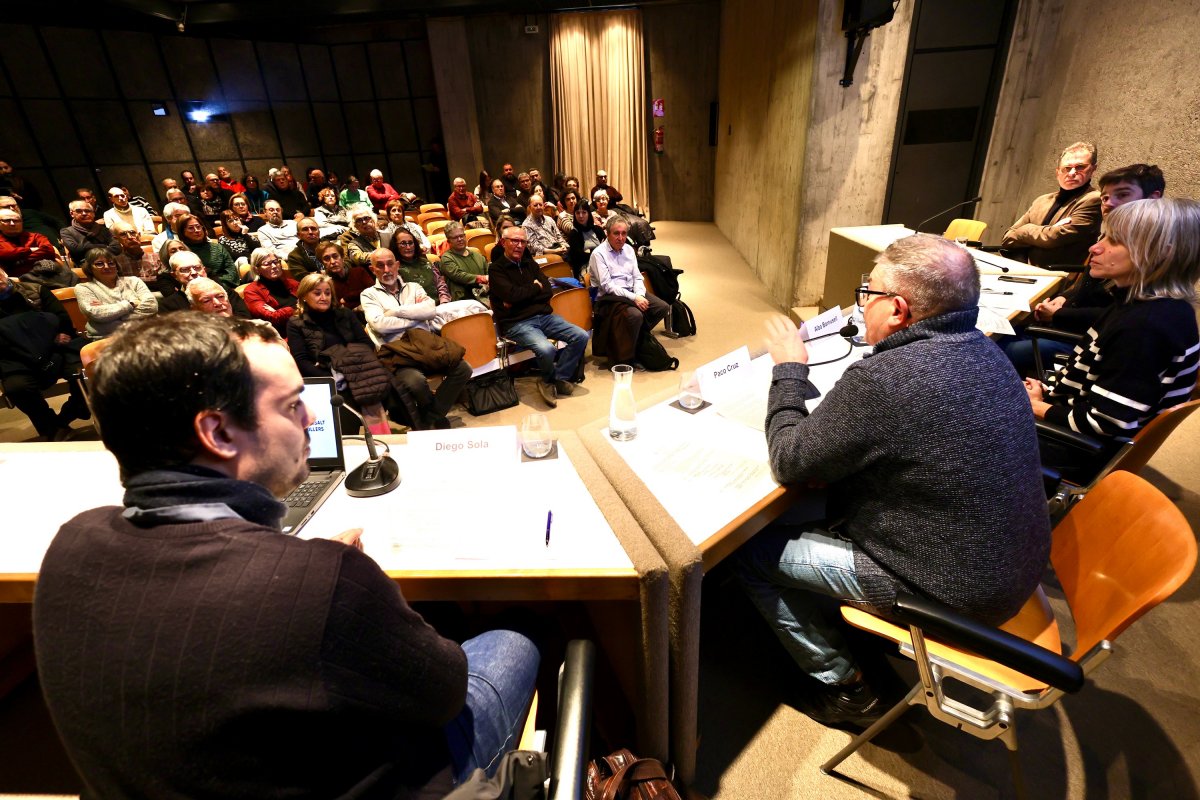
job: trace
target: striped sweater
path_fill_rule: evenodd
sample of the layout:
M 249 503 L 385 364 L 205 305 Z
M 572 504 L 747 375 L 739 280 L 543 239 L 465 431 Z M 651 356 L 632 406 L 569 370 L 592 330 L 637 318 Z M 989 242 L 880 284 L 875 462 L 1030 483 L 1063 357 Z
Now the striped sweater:
M 1165 298 L 1145 301 L 1117 302 L 1095 321 L 1067 365 L 1048 388 L 1045 398 L 1052 406 L 1046 413 L 1046 420 L 1084 434 L 1127 441 L 1160 412 L 1187 400 L 1196 385 L 1200 346 L 1195 310 L 1187 301 Z

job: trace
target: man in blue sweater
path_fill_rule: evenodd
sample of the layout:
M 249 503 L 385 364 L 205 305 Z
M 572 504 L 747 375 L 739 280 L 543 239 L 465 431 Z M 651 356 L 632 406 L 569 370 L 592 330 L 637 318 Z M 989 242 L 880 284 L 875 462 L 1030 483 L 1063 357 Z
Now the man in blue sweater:
M 806 700 L 806 714 L 825 724 L 868 724 L 884 712 L 834 623 L 824 615 L 821 595 L 888 610 L 899 590 L 930 597 L 989 624 L 999 624 L 1014 614 L 1037 587 L 1049 554 L 1049 526 L 1033 418 L 1020 379 L 1001 351 L 975 328 L 980 280 L 969 252 L 939 237 L 913 236 L 897 241 L 878 257 L 867 288 L 858 290 L 873 353 L 849 368 L 812 414 L 805 407 L 808 371 L 806 347 L 788 320 L 775 321 L 769 348 L 775 362 L 766 426 L 771 467 L 781 484 L 812 480 L 828 483 L 827 519 L 800 525 L 778 523 L 761 532 L 741 550 L 735 568 L 750 597 L 799 666 L 822 687 Z

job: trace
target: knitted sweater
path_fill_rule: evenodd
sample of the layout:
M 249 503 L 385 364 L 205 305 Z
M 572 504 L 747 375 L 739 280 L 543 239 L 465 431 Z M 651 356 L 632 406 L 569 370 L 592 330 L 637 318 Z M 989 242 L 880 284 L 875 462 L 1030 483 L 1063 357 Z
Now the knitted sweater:
M 239 517 L 145 527 L 131 522 L 118 506 L 87 511 L 64 525 L 50 546 L 40 572 L 34 606 L 36 647 L 43 692 L 67 749 L 95 797 L 321 797 L 406 798 L 433 781 L 445 792 L 448 759 L 442 727 L 464 706 L 466 659 L 458 645 L 439 636 L 405 601 L 398 588 L 367 555 L 333 541 L 300 539 Z
M 1087 332 L 1086 338 L 1076 349 L 1073 357 L 1044 398 L 1053 406 L 1046 414 L 1046 420 L 1088 435 L 1127 440 L 1159 413 L 1174 405 L 1185 402 L 1196 385 L 1200 348 L 1195 311 L 1187 301 L 1165 298 L 1145 301 L 1121 302 L 1111 305 Z
M 767 435 L 772 470 L 782 484 L 810 478 L 828 481 L 828 517 L 831 527 L 855 544 L 856 572 L 870 604 L 889 608 L 897 589 L 906 587 L 993 625 L 1012 616 L 1035 589 L 1049 556 L 1049 525 L 1031 406 L 1018 376 L 1000 349 L 975 329 L 976 308 L 924 319 L 878 343 L 873 354 L 850 366 L 811 415 L 804 410 L 808 365 L 789 363 L 775 365 L 767 415 Z

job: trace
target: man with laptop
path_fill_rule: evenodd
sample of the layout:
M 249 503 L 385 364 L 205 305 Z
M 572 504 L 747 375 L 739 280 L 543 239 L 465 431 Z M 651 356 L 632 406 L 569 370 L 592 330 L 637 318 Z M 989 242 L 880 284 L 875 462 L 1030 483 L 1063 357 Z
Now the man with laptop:
M 440 796 L 478 767 L 490 768 L 515 743 L 532 690 L 539 656 L 532 642 L 509 631 L 491 631 L 459 645 L 442 637 L 408 606 L 399 589 L 359 546 L 360 528 L 327 540 L 303 540 L 280 532 L 284 497 L 308 476 L 310 410 L 305 406 L 303 382 L 286 347 L 271 328 L 213 314 L 178 312 L 124 328 L 98 361 L 89 394 L 103 441 L 120 464 L 125 506 L 97 508 L 79 515 L 61 527 L 42 563 L 34 603 L 34 631 L 41 685 L 56 727 L 89 793 L 98 796 L 268 796 L 379 797 Z M 155 407 L 153 420 L 130 409 Z

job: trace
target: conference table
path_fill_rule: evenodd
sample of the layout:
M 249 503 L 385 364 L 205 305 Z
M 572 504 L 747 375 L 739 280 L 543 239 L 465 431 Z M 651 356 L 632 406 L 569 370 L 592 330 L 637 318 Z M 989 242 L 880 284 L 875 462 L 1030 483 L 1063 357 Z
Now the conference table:
M 400 467 L 402 482 L 392 493 L 372 498 L 352 498 L 339 486 L 297 535 L 326 538 L 351 527 L 363 527 L 362 547 L 400 587 L 408 600 L 580 603 L 630 705 L 638 747 L 657 758 L 667 758 L 667 571 L 664 563 L 573 431 L 554 431 L 555 449 L 547 459 L 527 460 L 520 455 L 516 431 L 510 427 L 461 429 L 383 438 Z M 7 621 L 29 618 L 12 605 L 31 603 L 42 558 L 59 526 L 84 509 L 121 504 L 122 493 L 116 461 L 98 441 L 0 445 L 0 481 L 8 496 L 7 534 L 0 538 L 0 603 Z M 345 463 L 351 468 L 366 459 L 366 448 L 347 439 Z M 467 443 L 490 442 L 493 456 L 479 459 Z M 547 515 L 553 511 L 553 526 L 547 544 Z M 461 448 L 437 448 L 443 442 L 458 442 Z M 14 639 L 0 631 L 0 643 Z
M 606 418 L 580 428 L 581 439 L 646 534 L 663 556 L 670 572 L 671 744 L 674 766 L 685 781 L 694 776 L 697 727 L 701 585 L 704 574 L 787 510 L 812 507 L 811 519 L 823 515 L 823 493 L 777 483 L 770 472 L 763 424 L 772 363 L 766 354 L 754 359 L 745 392 L 752 402 L 727 415 L 713 405 L 691 414 L 678 407 L 676 391 L 665 392 L 639 405 L 637 439 L 615 442 L 608 434 Z M 1062 275 L 988 253 L 974 253 L 981 274 L 980 329 L 989 334 L 1011 332 L 1011 322 L 1055 290 Z M 856 347 L 836 336 L 810 343 L 810 381 L 821 393 L 806 404 L 811 412 L 850 365 L 868 353 L 870 347 Z M 862 273 L 871 271 L 874 256 L 897 238 L 913 233 L 902 226 L 869 226 L 854 232 L 862 257 L 847 268 L 855 274 L 844 295 L 830 305 L 850 304 Z M 1028 282 L 1010 282 L 1004 277 L 1019 277 Z

